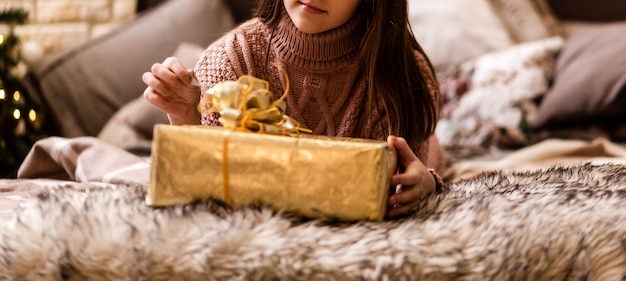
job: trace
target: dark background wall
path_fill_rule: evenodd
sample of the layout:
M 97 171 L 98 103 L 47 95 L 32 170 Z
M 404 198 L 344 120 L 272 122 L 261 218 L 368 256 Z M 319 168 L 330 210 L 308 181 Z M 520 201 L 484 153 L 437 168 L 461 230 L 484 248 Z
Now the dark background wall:
M 163 0 L 138 0 L 137 8 L 137 12 L 140 12 L 148 9 L 154 6 L 155 6 L 161 2 L 165 1 Z
M 550 6 L 559 19 L 566 20 L 593 21 L 597 21 L 602 22 L 607 21 L 626 20 L 626 0 L 547 0 Z M 254 5 L 256 0 L 224 0 L 233 10 L 236 20 L 241 21 L 251 17 Z M 166 0 L 138 0 L 138 12 L 148 9 Z M 207 1 L 214 1 L 212 0 L 204 0 Z
M 626 0 L 548 0 L 550 6 L 559 19 L 566 20 L 591 21 L 604 22 L 609 21 L 626 20 Z

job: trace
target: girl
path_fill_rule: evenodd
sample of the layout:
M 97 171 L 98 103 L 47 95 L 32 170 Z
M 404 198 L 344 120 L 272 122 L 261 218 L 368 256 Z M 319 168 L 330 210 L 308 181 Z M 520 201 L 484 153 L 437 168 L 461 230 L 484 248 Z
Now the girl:
M 193 71 L 189 70 L 175 58 L 168 58 L 162 63 L 153 65 L 150 72 L 145 73 L 142 78 L 147 87 L 143 95 L 148 101 L 165 112 L 173 125 L 194 124 L 219 125 L 216 115 L 201 119 L 197 109 L 202 93 L 192 82 L 194 75 L 206 90 L 219 82 L 236 79 L 242 75 L 251 75 L 268 81 L 277 99 L 284 91 L 285 81 L 281 69 L 286 71 L 292 87 L 287 97 L 287 114 L 317 134 L 387 140 L 398 152 L 398 162 L 401 172 L 392 178 L 392 184 L 399 189 L 389 199 L 387 217 L 392 218 L 406 213 L 418 205 L 420 200 L 443 185 L 435 170 L 441 171 L 444 162 L 442 150 L 433 135 L 438 116 L 439 93 L 431 64 L 413 36 L 408 21 L 408 0 L 259 0 L 255 18 L 244 23 L 209 46 Z

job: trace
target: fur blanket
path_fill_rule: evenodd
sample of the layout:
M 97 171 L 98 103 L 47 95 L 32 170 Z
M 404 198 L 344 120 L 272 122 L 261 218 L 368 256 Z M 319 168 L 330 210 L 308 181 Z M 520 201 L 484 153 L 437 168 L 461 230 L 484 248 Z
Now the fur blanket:
M 472 179 L 453 183 L 448 191 L 429 197 L 411 216 L 393 221 L 346 223 L 301 219 L 285 213 L 275 213 L 263 207 L 231 209 L 214 202 L 209 202 L 155 209 L 145 205 L 145 186 L 114 184 L 93 186 L 86 184 L 66 185 L 47 190 L 21 204 L 9 226 L 0 229 L 0 280 L 624 280 L 626 273 L 626 167 L 618 165 L 593 166 L 588 164 L 518 173 L 484 173 Z

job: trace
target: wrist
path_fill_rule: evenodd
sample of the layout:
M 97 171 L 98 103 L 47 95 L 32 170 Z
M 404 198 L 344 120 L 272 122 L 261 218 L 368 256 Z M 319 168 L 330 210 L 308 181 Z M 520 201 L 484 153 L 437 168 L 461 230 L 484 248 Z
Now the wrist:
M 432 175 L 435 181 L 435 193 L 440 193 L 446 189 L 445 184 L 445 183 L 443 180 L 435 170 L 431 168 L 428 168 L 429 173 Z
M 183 116 L 175 116 L 168 114 L 168 121 L 169 119 L 171 125 L 199 125 L 200 123 L 200 114 L 192 111 L 192 112 Z

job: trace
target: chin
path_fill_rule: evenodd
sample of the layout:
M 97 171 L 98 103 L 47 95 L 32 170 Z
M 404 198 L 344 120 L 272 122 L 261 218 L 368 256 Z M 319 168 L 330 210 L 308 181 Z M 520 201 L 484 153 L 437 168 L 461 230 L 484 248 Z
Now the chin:
M 309 34 L 314 34 L 321 33 L 327 30 L 324 29 L 319 27 L 307 25 L 299 24 L 296 23 L 295 25 L 301 32 Z
M 296 22 L 294 21 L 295 26 L 302 32 L 309 34 L 316 34 L 325 32 L 332 29 L 327 26 L 322 26 L 317 24 L 313 24 L 309 22 Z

